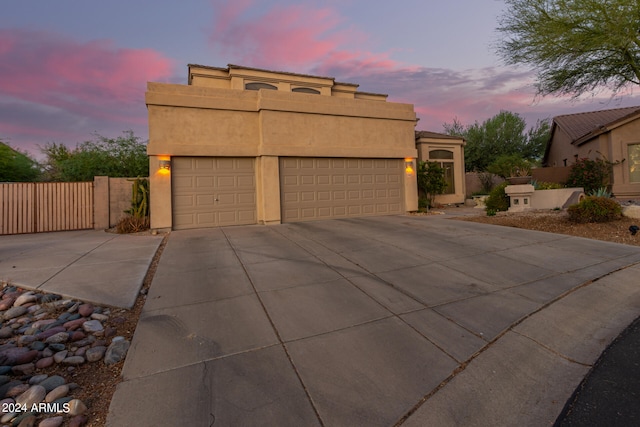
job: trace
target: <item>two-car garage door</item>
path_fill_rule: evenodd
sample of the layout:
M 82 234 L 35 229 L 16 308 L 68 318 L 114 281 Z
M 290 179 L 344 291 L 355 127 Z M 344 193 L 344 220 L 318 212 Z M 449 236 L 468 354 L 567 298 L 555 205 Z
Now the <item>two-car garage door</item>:
M 280 161 L 280 177 L 282 213 L 281 222 L 292 222 L 323 219 L 395 214 L 403 213 L 403 165 L 401 159 L 318 158 L 296 158 L 282 157 Z
M 395 214 L 403 213 L 403 165 L 401 159 L 313 158 L 281 157 L 279 163 L 280 174 L 279 181 L 270 184 L 280 186 L 281 222 L 292 222 L 323 219 Z M 249 158 L 200 157 L 174 157 L 172 161 L 173 229 L 203 228 L 219 226 L 257 224 L 256 203 L 256 182 L 255 159 Z

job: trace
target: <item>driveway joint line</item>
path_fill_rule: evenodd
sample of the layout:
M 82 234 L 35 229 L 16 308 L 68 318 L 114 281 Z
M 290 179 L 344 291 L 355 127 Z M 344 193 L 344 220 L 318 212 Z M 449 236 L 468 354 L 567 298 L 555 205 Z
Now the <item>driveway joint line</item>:
M 280 344 L 283 349 L 288 360 L 303 389 L 312 408 L 321 426 L 324 426 L 325 424 L 312 398 L 310 393 L 299 372 L 283 339 L 258 292 L 256 287 L 239 255 L 235 247 L 223 228 L 220 229 L 225 238 L 228 245 L 233 251 L 246 275 L 261 306 Z
M 460 373 L 464 371 L 471 362 L 494 345 L 497 341 L 509 332 L 512 332 L 521 335 L 513 329 L 527 319 L 565 298 L 580 289 L 588 286 L 614 273 L 630 267 L 630 265 L 610 272 L 595 279 L 586 281 L 586 282 L 571 289 L 541 306 L 533 311 L 523 316 L 508 327 L 498 334 L 484 346 L 462 363 L 459 366 L 450 376 L 445 379 L 435 388 L 416 403 L 416 405 L 397 421 L 394 427 L 400 426 L 416 412 L 423 404 L 444 387 Z M 585 366 L 590 366 L 576 361 L 575 363 Z
M 329 268 L 335 271 L 345 279 L 349 283 L 388 312 L 390 313 L 390 315 L 379 319 L 374 319 L 360 324 L 364 324 L 369 323 L 387 318 L 395 318 L 399 321 L 404 324 L 417 333 L 424 339 L 433 345 L 447 356 L 457 363 L 459 362 L 450 354 L 439 345 L 424 334 L 393 311 L 375 298 L 367 293 L 367 292 L 347 277 L 346 277 L 336 269 L 327 264 L 323 259 L 319 258 L 317 259 Z M 392 284 L 366 269 L 366 268 L 357 264 L 340 254 L 337 254 L 349 262 L 362 268 L 366 273 L 405 295 L 424 307 L 425 310 L 430 308 L 411 294 L 397 288 Z M 331 250 L 322 243 L 308 237 L 303 236 L 317 244 L 322 246 L 329 250 Z M 290 239 L 289 236 L 284 235 L 282 236 L 290 240 L 296 245 L 301 246 L 296 242 Z M 337 329 L 340 330 L 347 329 L 357 325 L 353 325 L 348 327 Z M 335 330 L 327 332 L 325 333 L 335 332 Z

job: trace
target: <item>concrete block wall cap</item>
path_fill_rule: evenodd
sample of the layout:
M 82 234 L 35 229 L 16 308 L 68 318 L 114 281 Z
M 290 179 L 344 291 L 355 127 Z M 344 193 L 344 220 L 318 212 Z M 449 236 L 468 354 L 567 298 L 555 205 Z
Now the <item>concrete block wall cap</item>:
M 519 185 L 509 185 L 505 187 L 505 193 L 508 194 L 522 194 L 533 193 L 535 190 L 534 186 L 529 184 L 523 184 Z
M 640 219 L 640 206 L 633 205 L 631 206 L 627 206 L 623 207 L 622 212 L 623 216 L 628 217 L 626 218 Z

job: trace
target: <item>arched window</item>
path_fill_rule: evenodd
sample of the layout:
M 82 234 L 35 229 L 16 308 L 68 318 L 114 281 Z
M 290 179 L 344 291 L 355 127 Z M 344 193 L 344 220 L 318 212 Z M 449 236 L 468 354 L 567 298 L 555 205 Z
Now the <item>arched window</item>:
M 455 194 L 454 166 L 454 155 L 452 151 L 440 149 L 435 150 L 429 150 L 429 161 L 434 161 L 438 163 L 444 170 L 445 174 L 445 180 L 447 184 L 444 194 Z
M 245 89 L 248 90 L 256 90 L 256 91 L 261 89 L 270 90 L 277 90 L 279 89 L 275 86 L 270 84 L 257 82 L 253 82 L 255 83 L 249 83 L 245 84 Z
M 313 94 L 320 94 L 320 91 L 319 91 L 315 89 L 303 87 L 292 88 L 292 92 L 302 93 Z

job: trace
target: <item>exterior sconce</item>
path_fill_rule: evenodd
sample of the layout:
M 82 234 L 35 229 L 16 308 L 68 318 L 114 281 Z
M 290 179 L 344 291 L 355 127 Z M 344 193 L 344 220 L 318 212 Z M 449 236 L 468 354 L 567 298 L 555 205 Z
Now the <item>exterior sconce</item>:
M 169 171 L 171 167 L 171 163 L 170 160 L 160 160 L 159 163 L 159 169 Z
M 415 172 L 413 167 L 413 163 L 412 159 L 405 159 L 405 173 L 409 176 L 413 176 Z

